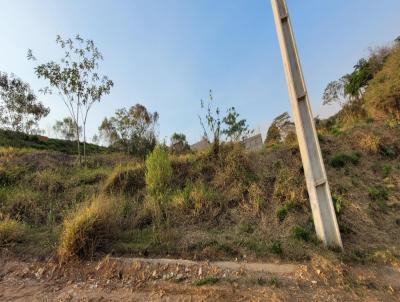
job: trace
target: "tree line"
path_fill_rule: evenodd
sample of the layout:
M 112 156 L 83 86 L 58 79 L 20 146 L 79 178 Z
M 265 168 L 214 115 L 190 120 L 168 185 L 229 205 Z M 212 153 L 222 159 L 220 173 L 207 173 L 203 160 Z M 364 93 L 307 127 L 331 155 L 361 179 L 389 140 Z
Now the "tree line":
M 63 38 L 59 34 L 56 38 L 56 43 L 62 51 L 62 56 L 56 60 L 40 63 L 32 50 L 28 48 L 27 59 L 35 63 L 34 70 L 36 76 L 47 81 L 47 85 L 38 91 L 44 95 L 57 95 L 59 100 L 64 104 L 70 115 L 56 122 L 52 129 L 61 138 L 77 142 L 77 151 L 79 162 L 86 161 L 87 125 L 89 114 L 94 105 L 101 102 L 103 98 L 111 92 L 114 82 L 100 72 L 100 65 L 104 58 L 92 39 L 85 39 L 78 35 L 73 38 Z M 144 157 L 153 150 L 157 142 L 157 132 L 159 116 L 158 112 L 151 112 L 144 106 L 139 103 L 129 108 L 123 108 L 116 110 L 114 116 L 104 119 L 98 129 L 98 133 L 93 136 L 92 141 L 96 143 L 104 142 L 112 149 Z M 44 132 L 38 127 L 38 122 L 49 114 L 50 109 L 42 104 L 28 84 L 14 75 L 0 72 L 0 123 L 2 128 L 29 134 L 40 134 Z M 234 107 L 229 108 L 223 116 L 219 107 L 214 108 L 214 100 L 210 90 L 209 100 L 207 104 L 201 101 L 201 107 L 203 116 L 199 116 L 203 132 L 203 137 L 213 144 L 216 151 L 223 136 L 227 141 L 239 141 L 252 133 L 245 119 L 240 119 L 239 115 Z M 172 152 L 184 152 L 190 149 L 185 135 L 181 133 L 174 133 L 169 140 Z

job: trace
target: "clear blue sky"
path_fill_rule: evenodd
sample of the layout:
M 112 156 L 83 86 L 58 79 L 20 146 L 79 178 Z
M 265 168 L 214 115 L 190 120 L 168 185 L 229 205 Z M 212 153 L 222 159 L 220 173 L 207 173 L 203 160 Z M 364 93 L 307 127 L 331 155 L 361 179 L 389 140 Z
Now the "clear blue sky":
M 81 1 L 75 0 L 62 1 L 48 0 L 0 0 L 0 71 L 14 73 L 28 82 L 36 91 L 46 83 L 35 79 L 32 62 L 26 60 L 27 49 L 31 48 L 40 62 L 60 58 L 54 41 L 57 34 L 71 38 L 77 33 L 94 40 L 104 55 L 102 71 L 115 81 L 115 86 L 110 95 L 94 108 L 90 117 L 89 134 L 93 135 L 103 118 L 110 115 L 118 108 L 142 103 L 151 111 L 158 111 L 160 115 L 160 139 L 168 137 L 174 132 L 184 132 L 191 143 L 197 141 L 202 133 L 198 118 L 200 99 L 207 98 L 209 89 L 213 89 L 216 102 L 224 109 L 234 105 L 254 129 L 260 129 L 263 133 L 273 118 L 284 111 L 290 111 L 287 90 L 269 0 L 126 0 L 122 1 L 90 0 Z M 333 108 L 321 108 L 321 95 L 327 83 L 350 71 L 356 61 L 368 53 L 368 48 L 390 42 L 400 35 L 400 0 L 288 0 L 289 7 L 314 113 L 324 116 L 332 112 Z M 67 116 L 67 111 L 57 96 L 40 97 L 52 110 L 50 115 L 40 123 L 45 130 L 50 129 L 55 120 Z

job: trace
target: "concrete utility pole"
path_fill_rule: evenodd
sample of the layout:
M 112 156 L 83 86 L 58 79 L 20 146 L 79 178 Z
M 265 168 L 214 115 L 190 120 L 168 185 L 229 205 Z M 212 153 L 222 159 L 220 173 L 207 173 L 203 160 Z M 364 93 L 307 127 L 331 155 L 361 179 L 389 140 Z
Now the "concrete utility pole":
M 327 246 L 344 248 L 343 247 L 331 196 L 316 130 L 301 66 L 285 0 L 271 0 L 283 61 L 288 87 L 300 151 L 310 200 L 314 223 L 317 235 Z

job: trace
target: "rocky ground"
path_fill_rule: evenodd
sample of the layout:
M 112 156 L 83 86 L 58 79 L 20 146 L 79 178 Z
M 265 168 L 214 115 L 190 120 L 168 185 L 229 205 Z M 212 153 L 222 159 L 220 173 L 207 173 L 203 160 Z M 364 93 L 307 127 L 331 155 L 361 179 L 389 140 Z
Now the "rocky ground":
M 2 257 L 0 265 L 0 301 L 7 301 L 400 301 L 400 272 L 396 268 L 384 266 L 347 266 L 341 263 L 333 263 L 321 257 L 317 257 L 306 263 L 288 264 L 277 263 L 273 264 L 226 262 L 196 262 L 180 260 L 152 259 L 119 259 L 107 257 L 97 262 L 81 262 L 62 266 L 53 261 L 29 262 L 17 260 L 11 257 Z

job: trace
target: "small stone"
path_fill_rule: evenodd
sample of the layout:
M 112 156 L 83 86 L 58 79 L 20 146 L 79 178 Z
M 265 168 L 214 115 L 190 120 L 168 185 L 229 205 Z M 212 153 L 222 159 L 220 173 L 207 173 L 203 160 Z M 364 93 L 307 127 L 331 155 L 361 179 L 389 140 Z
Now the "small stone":
M 315 285 L 316 283 L 317 285 L 317 281 L 316 280 L 312 280 L 311 283 Z

